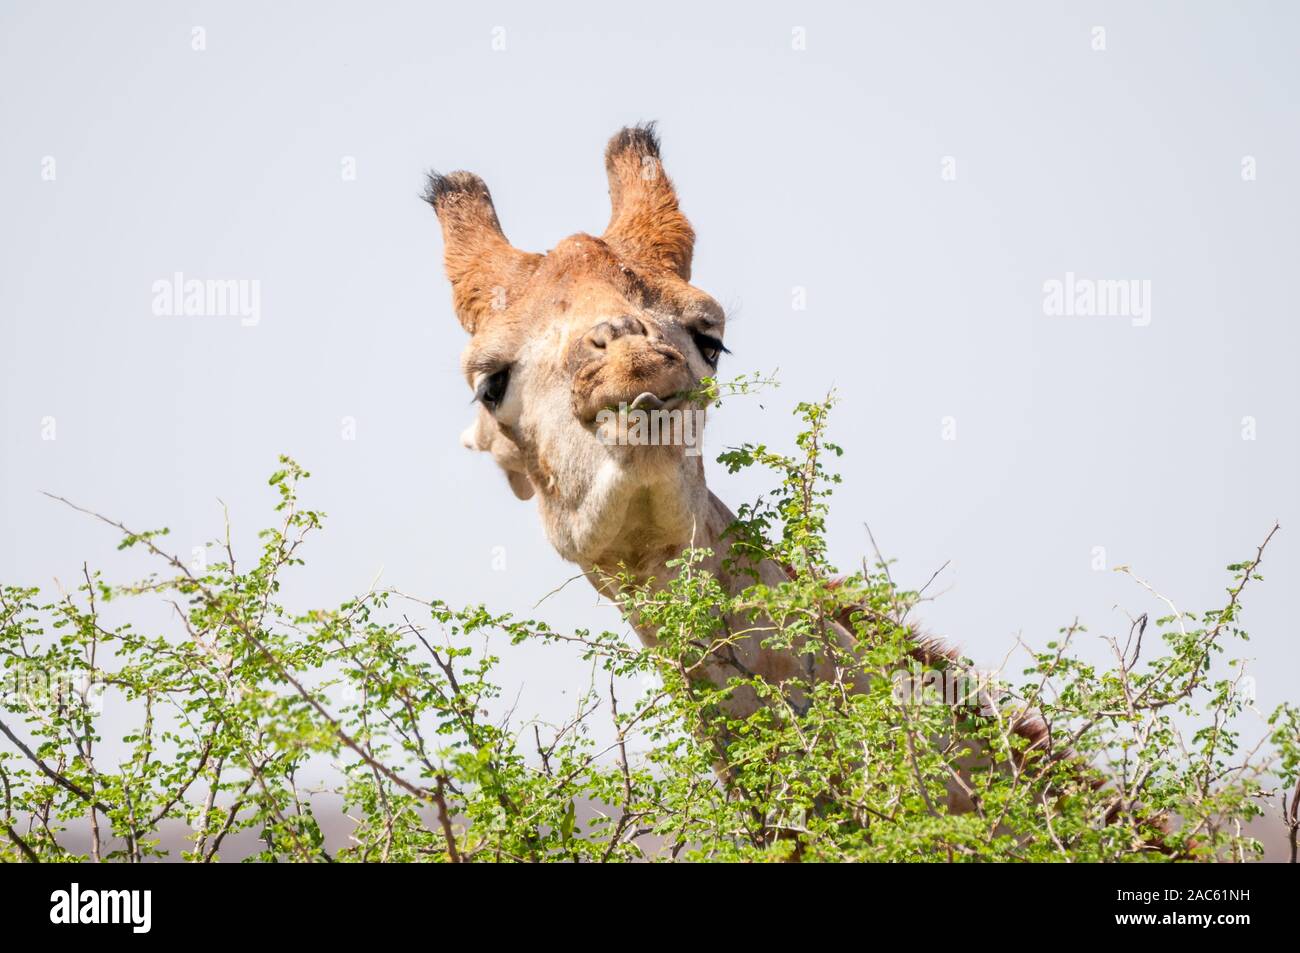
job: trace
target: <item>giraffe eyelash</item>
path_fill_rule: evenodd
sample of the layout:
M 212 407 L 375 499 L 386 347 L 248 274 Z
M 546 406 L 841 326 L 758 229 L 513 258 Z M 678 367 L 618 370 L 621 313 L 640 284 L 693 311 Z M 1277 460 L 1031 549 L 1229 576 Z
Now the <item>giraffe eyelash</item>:
M 722 354 L 727 354 L 731 353 L 725 346 L 721 340 L 710 335 L 700 332 L 693 332 L 692 337 L 694 342 L 705 362 L 712 368 L 716 368 Z
M 497 410 L 508 389 L 511 369 L 509 365 L 481 378 L 475 390 L 474 399 L 481 404 L 491 412 Z

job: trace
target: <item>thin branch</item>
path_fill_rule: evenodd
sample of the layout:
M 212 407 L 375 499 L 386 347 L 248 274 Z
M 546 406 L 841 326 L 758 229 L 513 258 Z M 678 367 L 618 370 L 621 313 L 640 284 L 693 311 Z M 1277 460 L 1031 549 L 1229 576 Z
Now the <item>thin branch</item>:
M 41 862 L 39 857 L 11 825 L 5 824 L 4 828 L 5 832 L 12 842 L 17 846 L 29 863 L 39 863 Z

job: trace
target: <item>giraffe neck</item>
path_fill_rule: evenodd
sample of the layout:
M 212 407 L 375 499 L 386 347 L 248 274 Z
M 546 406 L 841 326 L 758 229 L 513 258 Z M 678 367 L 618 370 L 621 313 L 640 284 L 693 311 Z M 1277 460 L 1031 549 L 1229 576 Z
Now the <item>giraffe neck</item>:
M 755 582 L 751 574 L 733 574 L 723 565 L 730 543 L 724 532 L 736 518 L 730 509 L 706 489 L 699 505 L 691 508 L 693 536 L 670 544 L 643 527 L 627 524 L 623 539 L 656 539 L 655 545 L 623 548 L 622 564 L 632 569 L 635 580 L 655 592 L 662 591 L 676 570 L 666 565 L 686 548 L 705 549 L 712 553 L 696 566 L 713 574 L 725 592 L 736 596 Z M 837 674 L 825 654 L 800 653 L 796 647 L 781 649 L 762 646 L 764 628 L 773 625 L 769 619 L 730 615 L 724 617 L 725 633 L 751 633 L 737 639 L 728 639 L 725 648 L 714 653 L 701 670 L 707 679 L 720 687 L 738 676 L 746 679 L 758 676 L 773 684 L 795 677 L 818 681 L 833 679 Z M 912 633 L 917 643 L 911 657 L 925 665 L 956 662 L 959 655 L 939 640 Z M 731 718 L 746 718 L 764 704 L 750 687 L 742 684 L 722 706 Z M 1045 743 L 1046 731 L 1042 719 L 1032 712 L 1016 716 L 1011 730 L 1037 744 Z M 948 810 L 959 813 L 971 810 L 968 778 L 953 778 L 948 785 Z M 758 581 L 773 587 L 789 580 L 784 568 L 766 559 L 758 567 Z M 629 621 L 645 645 L 653 647 L 659 638 L 656 628 L 632 617 Z M 831 635 L 844 649 L 856 644 L 850 631 L 833 620 L 828 622 Z M 608 578 L 592 566 L 586 567 L 588 577 L 602 594 L 610 595 Z M 785 698 L 797 711 L 805 702 L 804 692 L 792 686 Z M 846 683 L 850 691 L 860 690 L 853 677 Z M 617 561 L 601 561 L 600 565 L 617 565 Z M 806 666 L 815 658 L 811 672 Z M 980 705 L 988 704 L 981 694 Z M 984 749 L 981 741 L 974 750 Z
M 618 571 L 617 567 L 630 574 L 637 585 L 647 587 L 652 594 L 662 591 L 678 570 L 667 564 L 689 549 L 709 551 L 695 566 L 713 575 L 727 594 L 736 595 L 755 582 L 751 574 L 730 572 L 724 564 L 732 543 L 724 534 L 735 519 L 735 514 L 707 488 L 698 498 L 699 502 L 671 520 L 679 527 L 675 532 L 662 533 L 641 525 L 637 519 L 628 519 L 621 530 L 619 544 L 595 562 L 582 566 L 593 585 L 604 594 L 617 596 L 617 585 L 608 576 Z M 779 564 L 765 558 L 757 567 L 759 581 L 772 586 L 788 579 Z M 650 644 L 654 642 L 655 632 L 632 621 L 639 635 Z M 646 522 L 654 522 L 659 515 L 652 512 L 645 515 Z
M 626 539 L 655 539 L 650 546 L 622 550 L 618 562 L 629 569 L 638 585 L 646 586 L 651 593 L 662 592 L 677 571 L 667 561 L 678 558 L 684 549 L 708 550 L 710 554 L 694 565 L 696 569 L 709 572 L 728 595 L 737 595 L 756 582 L 751 573 L 734 573 L 724 565 L 731 543 L 724 533 L 736 518 L 730 509 L 707 489 L 690 514 L 691 535 L 683 540 L 664 541 L 630 527 L 622 536 Z M 798 676 L 828 677 L 831 672 L 805 672 L 810 656 L 789 649 L 775 649 L 762 646 L 762 631 L 771 621 L 746 616 L 729 615 L 724 618 L 725 633 L 744 631 L 754 633 L 730 643 L 701 668 L 710 682 L 723 686 L 730 678 L 759 676 L 774 683 Z M 773 587 L 789 580 L 787 574 L 775 561 L 765 559 L 757 566 L 758 582 Z M 743 688 L 735 694 L 730 713 L 741 718 L 758 706 L 753 691 Z M 585 566 L 589 580 L 605 595 L 618 596 L 617 584 L 594 566 Z M 658 640 L 658 629 L 633 615 L 628 620 L 646 646 L 654 646 Z M 837 636 L 846 641 L 849 635 L 836 625 Z M 615 560 L 602 561 L 601 566 L 615 565 Z

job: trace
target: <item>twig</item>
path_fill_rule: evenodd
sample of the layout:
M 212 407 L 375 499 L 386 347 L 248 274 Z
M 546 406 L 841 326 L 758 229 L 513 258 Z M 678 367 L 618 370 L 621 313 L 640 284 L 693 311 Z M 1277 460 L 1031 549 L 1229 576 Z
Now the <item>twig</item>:
M 29 863 L 41 863 L 40 858 L 11 825 L 5 824 L 5 832 L 8 836 L 20 850 Z

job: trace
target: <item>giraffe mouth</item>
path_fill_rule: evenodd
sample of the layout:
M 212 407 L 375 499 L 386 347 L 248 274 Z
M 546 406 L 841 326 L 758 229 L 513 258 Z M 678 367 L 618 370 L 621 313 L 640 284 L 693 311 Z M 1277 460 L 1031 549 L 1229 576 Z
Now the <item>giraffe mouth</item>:
M 678 390 L 659 393 L 649 390 L 643 390 L 632 396 L 621 395 L 617 397 L 610 395 L 585 411 L 575 408 L 578 417 L 587 428 L 598 428 L 603 420 L 625 417 L 636 412 L 643 414 L 654 414 L 671 411 L 683 408 L 689 401 L 690 392 Z
M 645 391 L 635 397 L 629 406 L 630 410 L 642 409 L 647 410 L 659 410 L 666 409 L 669 403 L 675 401 L 678 396 L 674 393 L 666 397 L 660 397 L 649 391 Z
M 661 396 L 651 391 L 642 391 L 631 399 L 623 398 L 616 403 L 609 402 L 600 411 L 623 415 L 634 411 L 651 412 L 668 411 L 681 407 L 685 401 L 685 392 L 674 391 Z M 593 417 L 593 423 L 600 413 Z
M 670 448 L 674 455 L 684 449 L 687 456 L 699 456 L 703 423 L 703 408 L 693 408 L 689 392 L 677 391 L 661 395 L 651 391 L 642 391 L 631 399 L 623 398 L 616 405 L 603 407 L 588 423 L 588 429 L 603 445 L 636 448 L 648 453 L 650 448 Z

